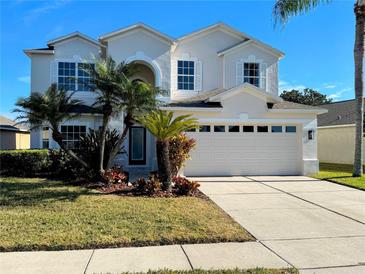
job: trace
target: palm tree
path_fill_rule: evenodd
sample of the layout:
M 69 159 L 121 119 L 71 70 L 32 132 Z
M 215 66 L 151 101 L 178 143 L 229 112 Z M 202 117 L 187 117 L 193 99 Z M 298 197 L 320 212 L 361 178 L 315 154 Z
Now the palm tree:
M 16 104 L 17 108 L 13 111 L 21 114 L 17 117 L 18 123 L 26 123 L 30 124 L 32 128 L 39 128 L 45 123 L 49 124 L 52 131 L 52 137 L 60 147 L 63 150 L 80 163 L 83 167 L 88 168 L 88 165 L 70 149 L 63 143 L 63 137 L 59 130 L 60 124 L 69 119 L 76 117 L 78 114 L 72 114 L 72 109 L 81 104 L 80 100 L 72 99 L 73 93 L 69 94 L 63 90 L 58 90 L 56 84 L 52 84 L 44 94 L 37 93 L 33 93 L 27 98 L 20 98 Z
M 139 118 L 138 122 L 144 126 L 155 136 L 156 140 L 156 149 L 158 165 L 159 174 L 163 184 L 165 190 L 171 191 L 171 168 L 169 158 L 169 140 L 183 132 L 197 127 L 197 120 L 189 115 L 183 115 L 173 118 L 173 112 L 168 112 L 161 110 L 155 110 L 146 115 Z
M 160 102 L 157 98 L 157 96 L 162 94 L 165 92 L 159 88 L 143 82 L 139 81 L 132 81 L 126 78 L 126 81 L 117 84 L 118 87 L 116 96 L 119 100 L 120 108 L 123 113 L 123 117 L 124 127 L 117 144 L 111 152 L 107 163 L 107 167 L 110 168 L 116 155 L 121 149 L 126 138 L 128 132 L 131 127 L 135 122 L 136 118 L 145 114 L 146 113 L 156 109 Z
M 95 66 L 87 66 L 83 69 L 91 76 L 91 87 L 97 92 L 98 96 L 93 106 L 99 110 L 103 114 L 102 125 L 100 135 L 101 140 L 100 144 L 99 172 L 102 175 L 109 159 L 104 160 L 105 154 L 105 149 L 106 135 L 109 122 L 113 114 L 121 110 L 122 109 L 122 105 L 118 96 L 119 92 L 119 86 L 124 84 L 130 76 L 132 76 L 135 70 L 133 64 L 127 64 L 123 62 L 117 65 L 115 61 L 110 56 L 102 60 L 95 60 Z
M 363 173 L 363 165 L 362 167 L 363 159 L 363 120 L 364 122 L 363 113 L 364 102 L 363 83 L 363 71 L 364 49 L 365 16 L 365 0 L 356 0 L 354 7 L 354 10 L 356 21 L 354 53 L 355 69 L 355 98 L 357 103 L 356 106 L 356 125 L 355 148 L 355 152 L 353 174 L 354 177 L 360 177 Z M 277 0 L 273 9 L 273 13 L 275 20 L 275 24 L 279 22 L 283 25 L 285 25 L 290 17 L 307 12 L 322 3 L 329 3 L 331 0 Z

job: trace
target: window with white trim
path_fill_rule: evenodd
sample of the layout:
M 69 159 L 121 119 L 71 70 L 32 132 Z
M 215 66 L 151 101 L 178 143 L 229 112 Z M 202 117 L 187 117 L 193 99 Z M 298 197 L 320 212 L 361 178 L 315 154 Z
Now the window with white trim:
M 67 148 L 74 149 L 80 148 L 80 137 L 85 135 L 86 133 L 86 126 L 80 125 L 62 125 L 61 128 L 61 132 L 63 140 L 62 141 L 63 143 Z
M 260 65 L 259 63 L 245 62 L 244 65 L 244 77 L 243 81 L 251 84 L 257 87 L 260 87 Z
M 194 90 L 195 88 L 195 84 L 194 86 L 195 80 L 195 62 L 193 61 L 188 61 L 178 60 L 177 65 L 177 89 L 180 90 Z
M 91 80 L 93 80 L 88 72 L 89 66 L 94 67 L 94 64 L 86 63 L 64 62 L 58 62 L 58 88 L 68 91 L 91 91 L 96 90 Z
M 49 149 L 49 127 L 43 127 L 42 130 L 42 148 L 47 149 Z

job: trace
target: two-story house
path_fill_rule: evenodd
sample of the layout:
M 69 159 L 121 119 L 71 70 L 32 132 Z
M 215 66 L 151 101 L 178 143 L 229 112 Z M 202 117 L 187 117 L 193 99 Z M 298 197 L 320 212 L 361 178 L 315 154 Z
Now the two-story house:
M 250 36 L 222 23 L 218 23 L 176 39 L 170 37 L 144 24 L 140 23 L 99 36 L 97 41 L 81 33 L 77 32 L 49 41 L 46 48 L 28 50 L 23 51 L 31 58 L 31 92 L 43 92 L 55 81 L 60 88 L 76 92 L 75 96 L 84 101 L 86 105 L 74 111 L 82 114 L 79 118 L 67 121 L 61 127 L 65 140 L 71 147 L 77 145 L 80 134 L 84 134 L 89 128 L 98 128 L 101 124 L 101 116 L 89 112 L 89 106 L 93 103 L 96 93 L 81 83 L 89 79 L 81 69 L 85 62 L 93 62 L 94 57 L 110 56 L 117 62 L 134 62 L 139 66 L 139 72 L 136 78 L 160 87 L 169 92 L 163 99 L 166 103 L 165 109 L 171 110 L 178 114 L 191 114 L 199 120 L 200 130 L 186 133 L 196 139 L 197 145 L 184 169 L 184 174 L 189 176 L 198 175 L 294 175 L 318 172 L 317 147 L 317 115 L 326 111 L 321 109 L 283 101 L 278 95 L 278 62 L 284 56 L 282 52 Z M 127 170 L 134 168 L 149 170 L 156 170 L 156 161 L 154 139 L 145 128 L 137 125 L 131 129 L 125 145 L 127 153 L 117 160 Z M 46 128 L 31 131 L 31 148 L 53 147 L 57 147 Z M 123 129 L 121 114 L 111 122 L 113 128 Z

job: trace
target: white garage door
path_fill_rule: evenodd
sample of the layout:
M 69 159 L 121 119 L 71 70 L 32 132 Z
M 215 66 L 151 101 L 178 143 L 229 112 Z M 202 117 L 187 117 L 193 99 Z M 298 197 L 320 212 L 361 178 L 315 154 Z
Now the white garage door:
M 197 140 L 196 148 L 191 153 L 191 160 L 187 161 L 184 171 L 184 175 L 189 176 L 212 176 L 247 175 L 295 175 L 300 173 L 299 162 L 300 147 L 298 144 L 298 127 L 291 126 L 218 126 L 211 125 L 201 127 L 200 132 L 190 132 L 187 134 Z

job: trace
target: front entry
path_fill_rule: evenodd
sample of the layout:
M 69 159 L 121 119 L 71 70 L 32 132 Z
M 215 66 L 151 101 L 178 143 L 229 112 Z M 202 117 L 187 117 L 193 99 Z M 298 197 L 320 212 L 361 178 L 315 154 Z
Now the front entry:
M 136 126 L 135 127 L 131 127 L 129 133 L 129 165 L 146 165 L 146 130 L 144 127 Z

